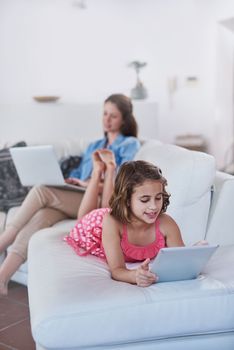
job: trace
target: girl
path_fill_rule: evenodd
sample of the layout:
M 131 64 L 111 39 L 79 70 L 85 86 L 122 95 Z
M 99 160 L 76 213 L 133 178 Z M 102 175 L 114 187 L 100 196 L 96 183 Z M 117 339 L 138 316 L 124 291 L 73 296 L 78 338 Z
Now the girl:
M 30 191 L 16 214 L 6 228 L 0 237 L 0 254 L 10 245 L 11 245 L 6 258 L 0 267 L 0 295 L 6 295 L 8 282 L 17 269 L 27 258 L 27 250 L 29 240 L 34 233 L 43 228 L 52 226 L 59 221 L 70 218 L 77 218 L 77 213 L 83 196 L 80 192 L 63 190 L 52 187 L 42 186 L 35 186 Z M 104 101 L 103 122 L 104 137 L 90 144 L 84 154 L 81 162 L 78 168 L 71 172 L 70 178 L 66 180 L 69 183 L 87 187 L 91 176 L 92 168 L 92 160 L 91 156 L 94 151 L 103 148 L 109 151 L 113 156 L 113 161 L 119 166 L 124 162 L 133 158 L 140 147 L 140 143 L 137 138 L 137 124 L 133 114 L 133 107 L 130 99 L 122 94 L 112 94 Z M 100 177 L 92 196 L 86 197 L 85 202 L 87 208 L 91 207 L 93 209 L 99 207 L 99 195 L 102 191 L 102 178 Z M 114 178 L 115 174 L 112 170 L 112 175 Z M 90 198 L 91 203 L 87 203 Z M 102 202 L 106 202 L 104 198 Z
M 82 254 L 80 250 L 84 245 L 79 239 L 80 235 L 86 235 L 86 237 L 101 235 L 101 245 L 90 253 L 97 255 L 106 259 L 110 269 L 112 278 L 116 280 L 136 284 L 142 287 L 146 287 L 157 281 L 157 276 L 149 270 L 149 265 L 150 259 L 154 258 L 162 247 L 184 246 L 180 231 L 174 220 L 168 215 L 165 212 L 169 203 L 169 196 L 165 189 L 167 183 L 159 168 L 147 162 L 138 160 L 126 162 L 121 166 L 116 178 L 114 186 L 114 190 L 109 202 L 110 208 L 105 208 L 94 210 L 79 220 L 69 236 L 65 236 L 65 240 L 75 249 L 78 254 Z M 110 177 L 108 174 L 114 166 L 110 155 L 99 152 L 95 152 L 93 156 L 94 170 L 95 175 L 93 175 L 85 195 L 90 196 L 103 172 L 105 168 L 107 173 L 105 178 L 103 192 L 110 188 Z M 140 266 L 131 270 L 126 267 L 125 262 L 136 262 L 141 261 Z M 86 211 L 85 201 L 84 200 L 81 215 L 85 214 L 92 208 L 89 206 Z

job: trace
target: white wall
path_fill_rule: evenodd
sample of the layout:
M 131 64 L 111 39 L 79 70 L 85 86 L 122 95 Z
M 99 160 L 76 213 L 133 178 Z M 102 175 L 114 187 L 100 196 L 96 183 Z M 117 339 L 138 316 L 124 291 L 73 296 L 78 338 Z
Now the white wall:
M 234 142 L 234 112 L 233 108 L 234 104 L 234 38 L 234 33 L 227 29 L 221 25 L 218 29 L 217 63 L 217 78 L 216 101 L 215 119 L 214 121 L 215 131 L 214 138 L 215 142 L 214 147 L 214 152 L 217 158 L 221 160 L 220 163 L 224 166 L 234 161 L 233 155 L 234 149 L 234 143 L 232 146 L 232 139 Z
M 228 0 L 86 0 L 87 10 L 81 10 L 73 4 L 75 0 L 0 0 L 0 119 L 1 117 L 1 104 L 16 104 L 16 119 L 19 104 L 31 104 L 33 95 L 60 95 L 62 103 L 100 102 L 112 92 L 122 92 L 128 94 L 135 83 L 134 71 L 127 67 L 127 63 L 135 59 L 147 61 L 149 65 L 141 71 L 141 77 L 149 92 L 149 99 L 158 103 L 159 128 L 157 135 L 162 141 L 173 142 L 176 135 L 186 133 L 203 133 L 208 140 L 210 152 L 216 155 L 218 163 L 222 167 L 223 157 L 232 135 L 217 137 L 222 124 L 231 124 L 231 110 L 227 113 L 223 111 L 221 116 L 217 119 L 217 84 L 220 80 L 217 75 L 218 65 L 222 64 L 222 58 L 217 59 L 217 49 L 220 45 L 219 26 L 218 21 L 234 15 L 234 1 Z M 176 77 L 178 87 L 169 100 L 168 87 L 168 79 Z M 197 84 L 191 86 L 185 82 L 188 76 L 197 76 Z M 220 152 L 219 142 L 222 148 Z
M 102 118 L 103 110 L 103 106 L 102 102 L 96 103 L 35 103 L 29 104 L 5 104 L 0 106 L 1 121 L 0 128 L 0 149 L 10 144 L 13 144 L 20 140 L 25 140 L 28 144 L 41 143 L 39 144 L 61 141 L 65 141 L 79 139 L 98 139 L 102 137 L 103 133 Z M 139 129 L 138 136 L 141 141 L 149 138 L 157 138 L 158 124 L 157 111 L 158 107 L 155 102 L 151 102 L 133 101 L 136 121 Z

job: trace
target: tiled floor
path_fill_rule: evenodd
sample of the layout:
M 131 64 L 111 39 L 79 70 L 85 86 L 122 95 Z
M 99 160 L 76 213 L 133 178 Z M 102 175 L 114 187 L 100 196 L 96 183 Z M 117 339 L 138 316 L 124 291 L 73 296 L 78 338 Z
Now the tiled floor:
M 9 292 L 7 297 L 0 297 L 0 350 L 35 350 L 35 344 L 32 338 L 31 334 L 28 302 L 27 289 L 25 286 L 18 284 L 14 282 L 10 282 L 9 287 Z

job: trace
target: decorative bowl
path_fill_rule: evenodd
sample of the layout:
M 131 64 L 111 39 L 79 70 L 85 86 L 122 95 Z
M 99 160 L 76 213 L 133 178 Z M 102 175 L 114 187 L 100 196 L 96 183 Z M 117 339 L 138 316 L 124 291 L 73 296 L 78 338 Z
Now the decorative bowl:
M 60 99 L 60 97 L 58 96 L 34 96 L 33 99 L 38 102 L 54 102 Z

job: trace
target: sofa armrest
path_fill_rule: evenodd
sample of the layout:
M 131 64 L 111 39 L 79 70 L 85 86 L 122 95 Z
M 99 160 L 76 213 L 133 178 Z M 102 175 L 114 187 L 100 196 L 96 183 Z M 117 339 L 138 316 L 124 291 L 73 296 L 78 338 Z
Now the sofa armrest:
M 209 243 L 214 244 L 225 245 L 234 244 L 234 214 L 233 210 L 234 206 L 234 176 L 221 172 L 217 172 L 215 178 L 214 189 L 212 195 L 211 205 L 209 217 L 207 230 L 206 239 Z

